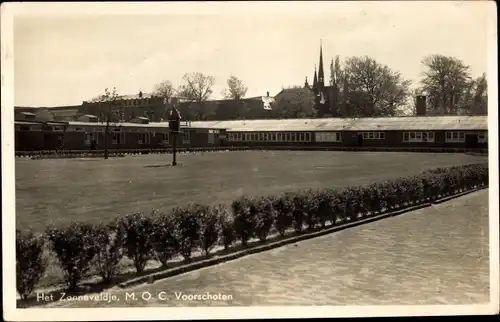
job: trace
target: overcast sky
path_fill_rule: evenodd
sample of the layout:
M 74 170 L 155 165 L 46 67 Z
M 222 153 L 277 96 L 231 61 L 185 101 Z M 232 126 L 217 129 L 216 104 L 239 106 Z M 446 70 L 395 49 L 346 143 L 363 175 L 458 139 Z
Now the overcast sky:
M 342 57 L 367 55 L 400 72 L 408 79 L 417 82 L 423 69 L 421 63 L 423 57 L 430 54 L 441 54 L 455 56 L 470 65 L 474 76 L 487 71 L 487 33 L 490 13 L 495 13 L 494 3 L 476 2 L 336 2 L 324 3 L 314 1 L 307 3 L 249 3 L 245 4 L 211 3 L 130 4 L 126 6 L 112 3 L 93 5 L 64 4 L 52 6 L 32 3 L 24 4 L 24 15 L 17 15 L 14 21 L 15 106 L 52 106 L 78 104 L 103 92 L 105 88 L 115 86 L 120 94 L 133 94 L 152 91 L 155 84 L 168 79 L 176 86 L 182 83 L 181 76 L 187 72 L 199 72 L 216 77 L 213 98 L 219 98 L 228 76 L 234 75 L 242 79 L 249 88 L 247 96 L 265 95 L 267 90 L 274 96 L 283 86 L 302 85 L 306 76 L 312 81 L 314 65 L 318 63 L 320 38 L 322 38 L 326 77 L 329 77 L 329 61 L 337 55 Z

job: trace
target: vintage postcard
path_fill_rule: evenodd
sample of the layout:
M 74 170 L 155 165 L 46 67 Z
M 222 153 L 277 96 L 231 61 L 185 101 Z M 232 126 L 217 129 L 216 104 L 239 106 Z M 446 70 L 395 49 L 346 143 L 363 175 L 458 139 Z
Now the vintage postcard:
M 497 26 L 494 1 L 342 1 L 268 2 L 60 3 L 3 3 L 1 8 L 3 312 L 7 321 L 70 321 L 158 319 L 186 320 L 203 319 L 352 317 L 496 314 L 499 307 L 498 121 Z

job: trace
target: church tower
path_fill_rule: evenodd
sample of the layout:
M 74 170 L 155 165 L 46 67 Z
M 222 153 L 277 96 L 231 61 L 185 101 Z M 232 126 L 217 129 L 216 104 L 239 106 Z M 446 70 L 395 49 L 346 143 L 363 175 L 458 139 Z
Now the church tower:
M 324 73 L 323 60 L 322 45 L 322 41 L 320 41 L 320 55 L 319 59 L 318 78 L 318 87 L 321 89 L 325 88 L 324 87 Z

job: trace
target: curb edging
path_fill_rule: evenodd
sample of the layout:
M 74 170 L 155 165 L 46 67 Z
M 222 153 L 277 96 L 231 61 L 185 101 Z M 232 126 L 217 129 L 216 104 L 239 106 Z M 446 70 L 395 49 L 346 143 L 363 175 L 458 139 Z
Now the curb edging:
M 489 185 L 483 185 L 454 195 L 431 201 L 426 201 L 422 203 L 387 213 L 380 214 L 376 216 L 362 219 L 356 221 L 301 235 L 289 237 L 282 240 L 265 245 L 258 246 L 240 251 L 220 257 L 212 258 L 204 260 L 183 266 L 170 269 L 162 272 L 158 272 L 143 276 L 118 284 L 118 288 L 125 288 L 148 282 L 149 283 L 190 272 L 195 270 L 212 266 L 237 259 L 246 256 L 262 252 L 294 243 L 322 236 L 364 224 L 369 223 L 383 219 L 400 215 L 409 212 L 425 208 L 430 207 L 434 204 L 438 204 L 487 188 Z
M 432 201 L 432 204 L 440 204 L 447 201 L 463 196 L 467 194 L 471 193 L 484 189 L 488 188 L 488 185 L 486 184 L 472 189 L 470 190 L 464 191 L 454 195 L 448 196 Z

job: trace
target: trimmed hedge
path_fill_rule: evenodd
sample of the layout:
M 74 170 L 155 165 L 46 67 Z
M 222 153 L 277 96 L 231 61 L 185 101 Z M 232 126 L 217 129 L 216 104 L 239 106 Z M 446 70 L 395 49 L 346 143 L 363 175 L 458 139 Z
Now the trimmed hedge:
M 488 155 L 488 148 L 468 149 L 464 147 L 434 147 L 430 146 L 426 147 L 406 146 L 380 147 L 354 147 L 340 146 L 336 147 L 328 146 L 306 145 L 294 145 L 284 146 L 262 145 L 251 146 L 239 145 L 233 146 L 205 147 L 177 147 L 177 153 L 195 153 L 210 152 L 233 151 L 250 151 L 254 150 L 263 151 L 349 151 L 353 152 L 357 151 L 362 152 L 370 151 L 381 152 L 406 152 L 429 153 L 463 153 L 483 156 Z M 89 158 L 103 158 L 104 154 L 104 150 L 87 151 L 89 150 L 64 150 L 62 151 L 48 150 L 42 151 L 16 151 L 15 156 L 21 158 L 25 157 L 36 160 L 41 159 Z M 107 152 L 109 157 L 124 157 L 128 155 L 167 154 L 172 154 L 172 148 L 155 148 L 153 149 L 111 149 Z
M 108 224 L 93 225 L 85 223 L 73 223 L 66 227 L 49 227 L 43 237 L 36 237 L 30 232 L 17 231 L 16 239 L 17 279 L 17 289 L 23 300 L 28 297 L 45 271 L 46 262 L 42 255 L 45 243 L 49 245 L 65 275 L 69 290 L 74 290 L 85 275 L 91 269 L 101 275 L 103 280 L 109 282 L 116 276 L 118 263 L 125 256 L 132 260 L 138 274 L 144 270 L 149 260 L 157 260 L 165 267 L 173 257 L 180 255 L 189 262 L 193 252 L 201 250 L 207 256 L 218 244 L 227 249 L 239 239 L 244 247 L 254 237 L 264 242 L 274 228 L 282 237 L 291 229 L 298 233 L 307 230 L 335 225 L 339 222 L 355 221 L 362 217 L 372 216 L 395 209 L 399 209 L 433 200 L 488 184 L 488 164 L 470 164 L 429 170 L 415 175 L 357 187 L 352 186 L 337 190 L 329 189 L 304 190 L 284 193 L 278 196 L 258 197 L 243 196 L 232 203 L 229 208 L 223 205 L 211 205 L 191 204 L 184 207 L 177 207 L 166 213 L 154 212 L 149 216 L 139 213 L 119 217 Z

